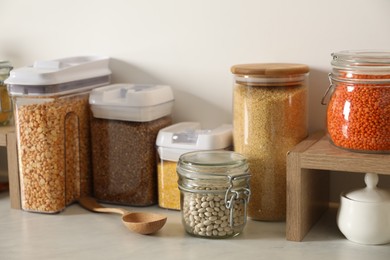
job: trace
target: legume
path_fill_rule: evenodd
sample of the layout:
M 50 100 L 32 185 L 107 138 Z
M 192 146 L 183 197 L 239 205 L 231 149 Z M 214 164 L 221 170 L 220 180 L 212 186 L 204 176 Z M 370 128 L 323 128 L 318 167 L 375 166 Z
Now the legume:
M 89 124 L 89 113 L 88 94 L 81 94 L 75 96 L 54 98 L 50 101 L 35 102 L 31 99 L 27 98 L 24 100 L 32 100 L 25 103 L 18 101 L 24 99 L 16 97 L 16 121 L 18 137 L 18 149 L 22 207 L 24 210 L 51 213 L 60 211 L 79 197 L 91 194 L 90 157 Z
M 381 84 L 342 83 L 335 83 L 335 89 L 331 99 L 328 104 L 327 117 L 327 126 L 329 135 L 333 143 L 337 146 L 351 150 L 371 152 L 381 152 L 385 151 L 390 152 L 390 84 L 385 85 Z M 366 75 L 354 75 L 354 78 L 365 79 L 387 79 L 386 75 L 382 77 Z M 345 74 L 340 77 L 346 77 Z
M 182 210 L 183 221 L 187 232 L 196 236 L 214 238 L 218 238 L 229 237 L 240 231 L 245 223 L 245 205 L 242 200 L 234 202 L 233 211 L 233 224 L 230 223 L 230 209 L 227 208 L 224 200 L 225 198 L 224 194 L 218 194 L 208 193 L 206 189 L 203 193 L 196 193 L 182 192 L 183 205 Z M 200 186 L 198 189 L 201 190 Z

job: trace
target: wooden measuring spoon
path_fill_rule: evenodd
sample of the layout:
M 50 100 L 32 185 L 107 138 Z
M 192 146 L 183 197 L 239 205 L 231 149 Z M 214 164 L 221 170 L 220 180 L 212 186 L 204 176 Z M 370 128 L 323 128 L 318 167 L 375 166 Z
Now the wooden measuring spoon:
M 81 197 L 78 201 L 80 205 L 87 209 L 91 211 L 102 213 L 116 213 L 122 215 L 122 221 L 127 228 L 137 233 L 144 234 L 151 234 L 156 232 L 162 228 L 166 222 L 167 218 L 166 216 L 159 214 L 144 212 L 130 212 L 124 209 L 120 208 L 114 208 L 104 207 L 97 202 L 94 198 L 90 197 Z

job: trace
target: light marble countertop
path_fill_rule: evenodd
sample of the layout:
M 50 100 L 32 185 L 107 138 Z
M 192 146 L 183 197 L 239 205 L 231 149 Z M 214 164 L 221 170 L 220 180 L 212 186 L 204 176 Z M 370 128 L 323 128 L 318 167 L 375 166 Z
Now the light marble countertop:
M 196 238 L 186 234 L 181 223 L 180 212 L 153 207 L 127 208 L 134 211 L 151 211 L 166 214 L 168 218 L 166 225 L 156 235 L 141 235 L 130 232 L 121 222 L 120 215 L 92 213 L 75 204 L 68 207 L 61 213 L 52 215 L 27 212 L 10 208 L 9 195 L 4 191 L 0 195 L 0 259 L 8 260 L 17 259 L 39 260 L 52 259 L 127 259 L 197 259 L 311 259 L 351 259 L 355 260 L 366 259 L 390 259 L 390 245 L 372 246 L 362 245 L 351 242 L 344 238 L 337 228 L 335 221 L 335 212 L 330 209 L 305 238 L 303 242 L 293 242 L 285 240 L 285 222 L 262 222 L 249 220 L 242 234 L 234 238 L 216 240 Z

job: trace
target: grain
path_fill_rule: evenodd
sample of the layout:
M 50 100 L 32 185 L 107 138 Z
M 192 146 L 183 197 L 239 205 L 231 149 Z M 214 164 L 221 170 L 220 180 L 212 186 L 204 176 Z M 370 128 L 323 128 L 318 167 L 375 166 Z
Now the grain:
M 233 135 L 235 151 L 244 155 L 248 160 L 251 177 L 250 183 L 252 195 L 248 207 L 248 217 L 257 220 L 285 220 L 286 208 L 286 155 L 288 151 L 307 136 L 306 86 L 303 84 L 285 87 L 270 86 L 250 86 L 237 83 L 234 88 L 234 107 L 233 116 L 234 128 Z
M 0 61 L 0 126 L 8 125 L 10 122 L 12 118 L 12 104 L 11 99 L 8 92 L 6 84 L 3 82 L 9 77 L 9 73 L 12 68 L 11 64 L 7 61 Z
M 336 83 L 334 92 L 328 105 L 327 114 L 327 127 L 329 135 L 332 141 L 336 146 L 350 150 L 368 152 L 390 152 L 390 85 L 350 83 Z M 368 75 L 355 75 L 355 78 L 372 80 L 378 78 L 378 76 L 373 77 Z
M 92 118 L 91 123 L 92 151 L 93 177 L 93 188 L 95 197 L 100 201 L 134 206 L 147 206 L 157 203 L 157 155 L 155 145 L 157 135 L 160 129 L 172 124 L 172 120 L 170 116 L 166 116 L 149 122 L 134 122 L 115 120 Z
M 182 215 L 183 223 L 187 232 L 190 234 L 201 237 L 216 238 L 222 238 L 234 236 L 241 231 L 246 222 L 245 209 L 246 205 L 243 200 L 235 200 L 231 210 L 228 208 L 225 202 L 225 193 L 209 193 L 212 188 L 208 187 L 202 191 L 202 187 L 198 187 L 198 192 L 195 193 L 191 192 L 182 192 Z M 232 209 L 232 224 L 230 221 L 230 213 Z
M 1 83 L 2 82 L 0 78 L 0 127 L 2 125 L 8 125 L 11 119 L 12 115 L 12 107 L 10 97 L 9 97 L 7 89 L 5 85 Z
M 89 124 L 89 114 L 88 93 L 67 97 L 55 97 L 51 99 L 33 99 L 25 98 L 28 102 L 19 102 L 19 98 L 16 98 L 16 119 L 18 138 L 19 168 L 20 175 L 22 208 L 29 211 L 52 213 L 60 211 L 81 196 L 90 194 L 91 190 Z
M 158 164 L 158 202 L 160 207 L 169 209 L 180 210 L 180 191 L 178 188 L 178 177 L 176 172 L 176 168 L 177 162 L 165 160 L 160 160 Z

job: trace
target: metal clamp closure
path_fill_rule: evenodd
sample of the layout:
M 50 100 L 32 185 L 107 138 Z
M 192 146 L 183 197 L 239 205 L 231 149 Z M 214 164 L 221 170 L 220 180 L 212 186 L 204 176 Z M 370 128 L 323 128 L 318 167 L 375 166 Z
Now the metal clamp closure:
M 333 90 L 333 86 L 334 86 L 333 84 L 331 75 L 333 74 L 329 73 L 328 76 L 328 77 L 330 84 L 324 95 L 321 100 L 321 104 L 323 105 L 327 105 L 327 101 L 326 103 L 325 100 L 331 90 Z
M 231 177 L 233 176 L 227 176 L 229 180 L 229 186 L 225 194 L 225 202 L 226 208 L 230 210 L 230 218 L 229 216 L 230 227 L 234 227 L 233 219 L 234 221 L 234 206 L 237 201 L 241 201 L 244 205 L 244 223 L 242 224 L 246 224 L 247 218 L 247 204 L 249 200 L 251 193 L 249 187 L 249 182 L 250 174 L 244 174 L 242 175 L 237 176 Z M 241 179 L 246 179 L 246 187 L 238 188 L 240 189 L 234 189 L 234 185 L 233 182 Z

